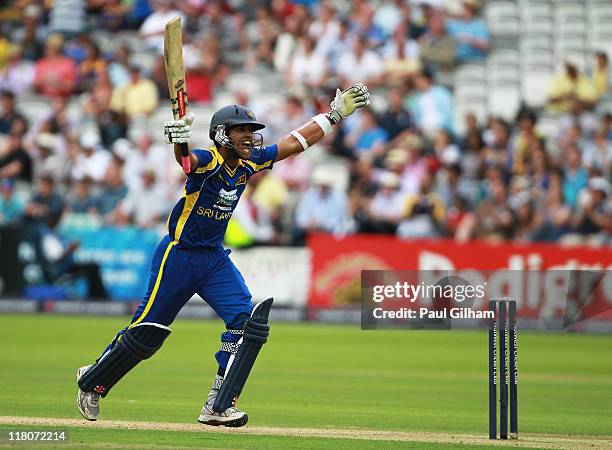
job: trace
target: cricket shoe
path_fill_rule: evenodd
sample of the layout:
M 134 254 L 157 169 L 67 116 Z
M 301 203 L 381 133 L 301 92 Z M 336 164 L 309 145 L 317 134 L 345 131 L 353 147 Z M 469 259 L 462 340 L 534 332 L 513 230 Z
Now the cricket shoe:
M 233 407 L 231 407 L 221 413 L 214 412 L 212 408 L 212 404 L 206 403 L 204 404 L 197 422 L 213 426 L 240 427 L 244 426 L 248 421 L 248 416 L 245 412 L 240 411 Z
M 99 403 L 100 395 L 92 392 L 85 392 L 79 389 L 77 396 L 77 406 L 80 413 L 85 419 L 92 421 L 97 420 L 99 413 Z M 77 382 L 81 377 L 92 365 L 88 365 L 79 368 L 77 371 Z

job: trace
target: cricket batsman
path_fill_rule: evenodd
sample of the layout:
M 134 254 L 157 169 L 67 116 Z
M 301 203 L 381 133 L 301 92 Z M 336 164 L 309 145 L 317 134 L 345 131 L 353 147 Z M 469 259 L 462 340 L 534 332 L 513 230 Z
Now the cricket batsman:
M 78 391 L 77 406 L 82 416 L 89 420 L 98 420 L 100 397 L 105 397 L 116 383 L 141 361 L 151 357 L 162 345 L 171 332 L 169 327 L 183 306 L 195 293 L 205 300 L 225 323 L 226 330 L 221 335 L 221 345 L 215 356 L 219 368 L 198 419 L 202 424 L 240 427 L 248 422 L 248 414 L 235 408 L 235 403 L 244 385 L 260 349 L 269 334 L 268 317 L 272 299 L 267 299 L 253 307 L 250 293 L 242 276 L 229 257 L 230 250 L 223 248 L 224 235 L 230 218 L 250 176 L 261 170 L 271 169 L 274 163 L 301 152 L 320 140 L 342 119 L 370 103 L 370 95 L 366 86 L 358 83 L 343 91 L 337 90 L 330 112 L 318 115 L 297 129 L 289 132 L 278 144 L 263 147 L 263 137 L 257 131 L 265 127 L 247 107 L 231 104 L 218 110 L 211 119 L 209 134 L 215 145 L 209 148 L 190 151 L 191 172 L 187 174 L 184 195 L 173 208 L 168 220 L 168 234 L 162 239 L 155 252 L 147 292 L 128 326 L 121 330 L 95 363 L 79 368 L 77 372 Z M 181 165 L 181 144 L 187 143 L 191 135 L 192 115 L 186 118 L 164 122 L 164 129 L 168 143 L 173 143 L 176 160 Z

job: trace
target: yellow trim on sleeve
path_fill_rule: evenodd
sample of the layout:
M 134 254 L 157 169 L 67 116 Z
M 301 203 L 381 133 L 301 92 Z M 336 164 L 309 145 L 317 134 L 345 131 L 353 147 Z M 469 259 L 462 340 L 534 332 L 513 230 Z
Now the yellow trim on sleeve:
M 248 166 L 249 166 L 256 172 L 271 166 L 271 165 L 273 161 L 272 160 L 268 160 L 262 164 L 256 164 L 251 161 L 245 161 Z
M 203 173 L 207 171 L 213 170 L 217 165 L 223 165 L 224 159 L 215 146 L 211 146 L 208 151 L 212 154 L 212 159 L 210 163 L 205 166 L 196 169 L 196 173 Z
M 140 323 L 146 316 L 150 310 L 156 297 L 163 274 L 163 270 L 169 253 L 173 246 L 177 244 L 176 240 L 169 243 L 164 253 L 160 266 L 153 290 L 142 313 L 138 319 L 128 327 L 132 328 Z
M 212 154 L 212 159 L 210 163 L 203 167 L 200 167 L 196 169 L 196 173 L 203 173 L 214 169 L 218 163 L 217 158 L 215 153 L 211 152 Z

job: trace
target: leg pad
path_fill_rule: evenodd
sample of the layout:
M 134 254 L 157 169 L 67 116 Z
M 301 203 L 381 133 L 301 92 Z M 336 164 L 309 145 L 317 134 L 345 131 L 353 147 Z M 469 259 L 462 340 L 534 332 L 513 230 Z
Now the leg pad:
M 141 324 L 127 329 L 117 340 L 113 348 L 105 353 L 78 381 L 79 388 L 85 392 L 94 392 L 105 397 L 113 386 L 126 374 L 142 360 L 150 358 L 161 346 L 171 332 L 169 328 L 156 324 Z
M 226 411 L 229 407 L 234 406 L 244 386 L 260 350 L 262 346 L 267 340 L 269 333 L 268 316 L 274 299 L 270 298 L 258 304 L 254 309 L 252 314 L 245 324 L 244 333 L 241 344 L 236 354 L 230 359 L 221 388 L 213 406 L 213 411 L 220 413 Z

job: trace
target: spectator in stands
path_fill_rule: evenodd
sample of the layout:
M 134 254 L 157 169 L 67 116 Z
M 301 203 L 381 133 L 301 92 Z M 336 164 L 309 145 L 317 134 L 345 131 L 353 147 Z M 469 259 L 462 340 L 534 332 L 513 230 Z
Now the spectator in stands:
M 30 4 L 24 9 L 23 26 L 15 32 L 14 40 L 21 46 L 23 58 L 30 61 L 35 61 L 41 58 L 44 53 L 44 41 L 47 34 L 47 28 L 42 22 L 41 18 L 43 13 L 41 9 L 35 4 Z
M 565 161 L 564 174 L 563 191 L 565 202 L 574 209 L 576 208 L 578 201 L 578 196 L 581 190 L 588 185 L 588 175 L 581 163 L 581 153 L 579 148 L 575 145 L 569 145 L 565 152 Z
M 519 241 L 525 241 L 530 242 L 534 240 L 541 225 L 542 219 L 540 213 L 536 210 L 534 202 L 527 191 L 522 191 L 515 199 L 513 204 L 515 219 L 515 226 L 513 232 L 513 239 Z
M 372 8 L 363 9 L 363 10 L 353 17 L 351 32 L 365 37 L 368 48 L 378 48 L 383 44 L 385 37 L 385 33 L 374 21 L 374 12 Z
M 489 46 L 489 34 L 484 19 L 478 15 L 478 0 L 463 0 L 463 4 L 462 15 L 455 20 L 448 21 L 447 28 L 450 35 L 454 38 L 457 43 L 456 50 L 456 57 L 458 61 L 462 63 L 483 60 L 486 56 Z
M 389 171 L 384 171 L 379 176 L 377 182 L 377 189 L 374 195 L 367 205 L 364 211 L 365 216 L 360 219 L 359 230 L 362 232 L 368 232 L 390 234 L 395 234 L 398 224 L 402 218 L 405 210 L 406 195 L 400 188 L 400 178 L 396 173 Z
M 83 97 L 84 101 L 83 108 L 83 113 L 89 116 L 88 120 L 100 120 L 101 117 L 108 109 L 112 95 L 113 87 L 107 72 L 105 71 L 100 73 Z M 102 141 L 106 144 L 110 144 L 104 140 L 104 133 Z
M 77 123 L 73 117 L 69 117 L 67 107 L 68 103 L 66 98 L 55 98 L 52 102 L 50 111 L 44 116 L 38 125 L 38 132 L 56 134 L 68 134 L 77 127 Z
M 35 159 L 34 170 L 34 175 L 36 180 L 45 175 L 50 176 L 58 183 L 69 179 L 71 167 L 66 155 L 65 140 L 62 136 L 44 132 L 37 135 L 34 140 L 35 148 L 37 150 Z
M 134 139 L 135 146 L 131 148 L 126 158 L 126 162 L 123 169 L 123 175 L 124 181 L 130 190 L 140 188 L 145 179 L 144 172 L 151 171 L 155 174 L 155 179 L 159 182 L 164 182 L 168 167 L 171 162 L 169 158 L 170 153 L 166 147 L 154 142 L 148 133 L 142 133 Z
M 551 80 L 548 92 L 548 107 L 551 112 L 560 113 L 567 112 L 570 107 L 570 102 L 573 97 L 577 98 L 582 104 L 585 109 L 591 109 L 597 100 L 597 92 L 595 87 L 591 80 L 584 75 L 580 73 L 579 64 L 574 58 L 566 57 L 564 61 L 564 71 L 554 76 Z
M 116 209 L 126 197 L 128 192 L 128 187 L 124 184 L 121 172 L 121 166 L 114 162 L 108 167 L 104 180 L 101 185 L 100 193 L 97 198 L 96 207 L 100 213 L 104 218 L 105 222 L 113 222 Z
M 445 129 L 452 132 L 453 128 L 453 104 L 452 97 L 447 88 L 433 84 L 433 73 L 427 68 L 426 68 L 418 74 L 415 80 L 415 84 L 418 91 L 414 96 L 411 106 L 411 112 L 413 116 L 417 127 L 421 129 L 426 135 L 431 135 L 439 129 Z
M 612 175 L 612 143 L 608 138 L 604 129 L 599 129 L 595 135 L 594 139 L 587 142 L 584 149 L 582 160 L 585 167 L 589 172 L 601 174 L 604 178 L 609 179 Z
M 11 179 L 5 178 L 0 180 L 0 226 L 8 226 L 17 224 L 23 216 L 25 205 L 23 200 L 20 195 L 17 194 L 14 187 L 14 183 Z
M 207 2 L 204 15 L 200 23 L 200 30 L 203 30 L 205 37 L 222 37 L 220 42 L 223 53 L 228 53 L 239 52 L 243 53 L 247 51 L 249 43 L 246 28 L 242 14 L 237 14 L 230 16 L 224 13 L 224 2 L 216 0 L 215 1 Z M 251 5 L 248 10 L 254 10 Z
M 411 184 L 415 182 L 416 176 L 411 176 L 414 174 L 408 174 L 409 152 L 403 148 L 393 148 L 386 153 L 383 162 L 384 169 L 397 175 L 399 182 L 399 190 L 405 194 L 411 192 L 410 188 Z
M 29 183 L 32 181 L 33 173 L 33 164 L 30 156 L 24 147 L 23 137 L 17 133 L 12 132 L 6 139 L 0 151 L 0 178 L 8 178 L 23 181 Z
M 401 22 L 394 31 L 392 38 L 382 48 L 380 52 L 382 54 L 386 84 L 387 83 L 399 85 L 403 85 L 421 68 L 419 58 L 420 49 L 418 44 L 415 40 L 409 39 L 406 26 Z
M 454 207 L 457 208 L 461 205 L 465 204 L 465 208 L 469 207 L 474 201 L 477 194 L 473 185 L 466 178 L 462 177 L 461 167 L 457 162 L 445 164 L 436 172 L 435 177 L 436 192 L 444 203 L 445 209 L 448 210 Z
M 140 68 L 136 66 L 130 66 L 130 82 L 127 86 L 114 88 L 110 103 L 110 108 L 115 111 L 125 114 L 130 119 L 134 119 L 135 117 L 152 114 L 156 110 L 158 103 L 158 96 L 155 84 L 149 79 L 142 78 Z
M 128 6 L 120 0 L 106 0 L 101 4 L 102 8 L 99 17 L 99 26 L 104 29 L 114 32 L 118 31 L 125 27 L 129 10 Z
M 596 54 L 596 66 L 594 70 L 593 77 L 593 83 L 597 92 L 598 97 L 602 97 L 608 93 L 609 85 L 609 62 L 607 53 L 603 51 L 597 51 Z
M 378 122 L 388 133 L 389 139 L 393 139 L 404 131 L 413 127 L 413 123 L 412 118 L 407 108 L 405 107 L 403 102 L 404 98 L 401 89 L 397 88 L 390 88 L 387 97 L 387 107 L 383 113 L 378 118 Z
M 288 158 L 274 165 L 275 175 L 281 179 L 287 187 L 289 191 L 294 191 L 301 192 L 306 189 L 310 175 L 311 168 L 307 158 Z
M 472 181 L 476 180 L 480 176 L 482 167 L 484 161 L 483 154 L 484 143 L 481 134 L 479 130 L 474 130 L 469 132 L 468 132 L 462 144 L 462 157 L 460 161 L 460 164 L 463 175 L 468 179 Z
M 95 182 L 100 182 L 104 177 L 112 158 L 110 154 L 107 150 L 100 148 L 100 142 L 98 134 L 89 132 L 80 137 L 80 150 L 76 158 L 72 169 L 71 176 L 74 180 L 80 180 L 86 177 L 90 178 Z
M 245 66 L 248 70 L 254 68 L 263 63 L 266 67 L 273 67 L 274 51 L 274 44 L 277 37 L 280 32 L 280 28 L 272 16 L 270 8 L 266 6 L 261 6 L 256 9 L 256 17 L 254 22 L 250 24 L 249 42 L 251 46 Z
M 45 224 L 49 222 L 60 218 L 64 208 L 64 201 L 57 191 L 53 178 L 49 176 L 44 176 L 40 178 L 36 191 L 25 208 L 26 215 L 29 219 L 39 224 Z
M 444 129 L 440 129 L 434 134 L 432 145 L 436 160 L 440 163 L 448 165 L 456 164 L 460 161 L 461 155 L 459 148 L 452 140 L 450 133 Z
M 307 112 L 306 112 L 303 101 L 299 97 L 290 95 L 285 98 L 280 110 L 280 114 L 271 115 L 267 123 L 266 129 L 262 130 L 264 133 L 264 139 L 269 142 L 276 142 L 281 140 L 284 136 L 287 129 L 296 129 L 308 120 Z M 290 160 L 303 158 L 290 158 L 283 161 L 283 163 Z
M 284 25 L 276 41 L 274 52 L 274 67 L 277 72 L 282 73 L 286 73 L 292 60 L 292 56 L 296 50 L 301 33 L 301 24 L 296 15 L 293 14 L 287 17 L 284 21 Z
M 374 52 L 367 48 L 367 41 L 366 37 L 362 35 L 358 35 L 355 39 L 352 49 L 341 55 L 336 66 L 338 74 L 341 80 L 341 86 L 346 87 L 358 82 L 362 82 L 370 87 L 374 87 L 380 84 L 382 80 L 383 69 L 380 57 Z
M 353 48 L 355 36 L 350 32 L 350 23 L 346 20 L 339 20 L 339 29 L 337 38 L 333 46 L 329 50 L 327 57 L 330 73 L 336 74 L 339 72 L 338 67 L 338 63 L 342 55 L 349 53 Z
M 404 7 L 410 9 L 409 3 L 404 0 L 393 0 L 385 2 L 377 8 L 374 17 L 374 22 L 385 34 L 387 36 L 391 35 L 396 28 L 402 21 L 403 15 L 402 15 Z
M 152 228 L 157 226 L 162 222 L 167 211 L 167 207 L 166 202 L 159 200 L 164 198 L 162 187 L 156 178 L 155 172 L 149 169 L 144 171 L 141 176 L 142 180 L 141 186 L 129 189 L 126 197 L 121 203 L 117 211 L 117 225 L 126 225 L 131 223 L 140 228 Z
M 319 4 L 317 11 L 317 17 L 312 21 L 308 27 L 308 34 L 316 45 L 316 53 L 322 58 L 327 58 L 332 50 L 337 45 L 337 41 L 340 34 L 340 24 L 336 16 L 336 12 L 331 1 L 325 0 Z
M 496 177 L 491 179 L 489 186 L 489 195 L 482 201 L 478 204 L 472 225 L 472 230 L 469 235 L 496 240 L 512 238 L 514 223 L 514 216 L 513 212 L 508 205 L 508 196 L 507 189 L 501 177 Z
M 287 85 L 297 88 L 299 93 L 304 93 L 311 89 L 321 88 L 327 79 L 327 62 L 322 53 L 315 52 L 315 40 L 309 36 L 304 36 L 299 41 L 297 50 L 290 62 L 286 75 L 285 81 Z
M 0 106 L 1 110 L 0 119 L 0 134 L 8 134 L 12 128 L 13 122 L 19 118 L 23 119 L 23 116 L 18 113 L 15 106 L 15 94 L 9 91 L 2 91 L 0 94 Z
M 525 166 L 528 155 L 528 151 L 534 141 L 541 138 L 540 134 L 536 131 L 537 117 L 533 111 L 527 110 L 523 110 L 517 118 L 518 122 L 517 132 L 512 142 L 513 152 L 511 156 L 512 160 L 512 172 L 516 174 L 525 174 L 527 170 Z
M 483 153 L 484 163 L 489 166 L 498 165 L 507 170 L 511 169 L 512 148 L 510 138 L 510 125 L 502 119 L 498 118 L 492 118 L 490 121 L 489 130 L 488 145 L 485 146 Z
M 365 158 L 370 161 L 374 156 L 382 154 L 385 144 L 389 139 L 388 132 L 377 124 L 375 113 L 370 109 L 363 108 L 358 126 L 347 135 L 345 139 L 345 144 L 353 149 L 355 157 L 360 158 Z
M 552 169 L 550 175 L 550 180 L 546 196 L 543 201 L 539 206 L 542 213 L 542 222 L 538 230 L 536 230 L 533 236 L 533 240 L 538 241 L 557 242 L 561 236 L 568 231 L 572 212 L 571 208 L 564 202 L 563 193 L 563 172 L 559 169 Z
M 569 237 L 565 242 L 587 243 L 593 245 L 601 245 L 608 242 L 612 232 L 612 205 L 609 200 L 612 190 L 609 182 L 600 176 L 589 180 L 588 186 L 588 190 L 584 190 L 581 194 L 578 203 L 577 213 L 572 220 L 572 226 L 577 235 Z
M 73 191 L 69 193 L 67 201 L 67 211 L 80 214 L 91 213 L 97 212 L 96 205 L 96 201 L 93 195 L 92 186 L 92 179 L 86 177 L 78 181 L 77 181 Z
M 118 45 L 108 66 L 108 73 L 111 83 L 114 88 L 127 86 L 130 82 L 129 63 L 131 52 L 127 45 Z
M 435 179 L 432 172 L 426 171 L 421 180 L 419 192 L 408 196 L 406 200 L 403 218 L 397 229 L 397 235 L 401 238 L 422 238 L 440 236 L 445 218 L 445 210 L 443 200 L 435 193 L 434 186 Z
M 30 90 L 34 82 L 35 71 L 35 67 L 33 62 L 22 57 L 22 49 L 18 44 L 12 44 L 8 61 L 4 68 L 0 68 L 0 91 L 8 91 L 17 94 L 22 94 Z
M 285 207 L 289 198 L 289 192 L 286 185 L 280 177 L 270 171 L 266 170 L 259 172 L 249 179 L 249 185 L 253 188 L 252 199 L 258 208 L 263 208 L 268 214 L 274 226 L 279 226 L 282 219 Z
M 98 46 L 93 41 L 89 41 L 85 48 L 85 59 L 80 63 L 78 68 L 79 72 L 79 90 L 84 91 L 89 90 L 102 75 L 106 73 L 107 67 L 106 61 L 102 58 L 100 50 Z
M 296 7 L 294 3 L 289 0 L 272 0 L 271 5 L 272 14 L 275 20 L 279 22 L 282 22 L 289 17 L 295 13 Z
M 447 33 L 442 12 L 436 10 L 428 20 L 428 30 L 419 38 L 420 51 L 420 55 L 424 64 L 433 70 L 438 81 L 445 85 L 451 83 L 452 72 L 455 66 L 456 56 L 456 41 Z
M 533 141 L 528 150 L 525 167 L 532 194 L 539 197 L 545 196 L 545 194 L 549 186 L 550 177 L 549 176 L 552 165 L 549 156 L 546 151 L 546 145 L 544 139 L 539 139 Z
M 297 207 L 296 214 L 296 236 L 294 240 L 297 243 L 302 242 L 307 232 L 320 231 L 331 233 L 341 233 L 349 231 L 351 227 L 348 205 L 348 199 L 345 193 L 334 187 L 336 177 L 334 173 L 325 167 L 319 167 L 313 173 L 311 185 L 302 197 Z
M 573 96 L 569 99 L 569 110 L 561 115 L 557 121 L 558 137 L 562 139 L 570 132 L 571 128 L 577 125 L 585 137 L 592 137 L 598 127 L 598 122 L 595 114 L 591 111 L 585 109 L 583 104 L 577 97 Z
M 154 50 L 159 54 L 163 53 L 164 34 L 165 24 L 173 18 L 178 16 L 184 19 L 183 12 L 173 8 L 173 4 L 172 0 L 156 0 L 152 2 L 153 9 L 153 13 L 146 18 L 140 27 L 140 35 L 150 49 Z
M 456 197 L 453 204 L 448 208 L 446 216 L 445 229 L 446 235 L 450 237 L 457 242 L 462 243 L 469 241 L 470 237 L 469 233 L 471 224 L 474 223 L 474 214 L 470 210 L 468 202 L 466 199 L 460 197 Z
M 53 34 L 47 40 L 45 48 L 45 56 L 36 62 L 34 84 L 36 89 L 40 94 L 50 97 L 67 97 L 74 93 L 77 81 L 77 67 L 73 60 L 62 55 L 63 39 L 60 34 Z
M 186 83 L 189 87 L 189 101 L 192 103 L 210 103 L 213 98 L 213 92 L 216 82 L 215 78 L 217 70 L 221 68 L 227 69 L 227 67 L 221 65 L 215 52 L 210 50 L 210 45 L 208 49 L 204 49 L 198 57 L 187 70 L 186 75 Z M 158 85 L 158 91 L 164 92 L 164 88 L 162 83 L 162 87 Z

